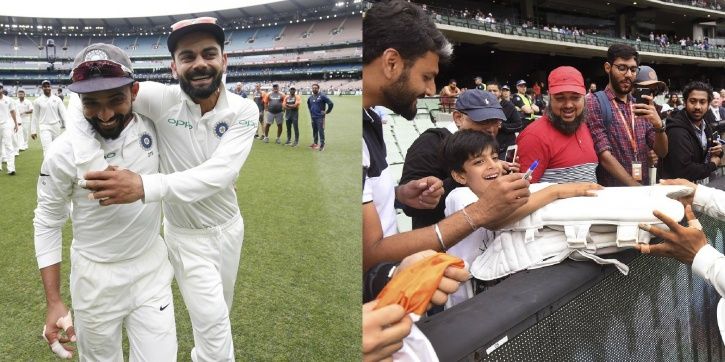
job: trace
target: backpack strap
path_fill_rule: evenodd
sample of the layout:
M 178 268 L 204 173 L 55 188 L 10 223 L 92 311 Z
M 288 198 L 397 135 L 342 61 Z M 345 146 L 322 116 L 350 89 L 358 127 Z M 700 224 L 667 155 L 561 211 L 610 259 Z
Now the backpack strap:
M 603 122 L 605 130 L 608 134 L 608 127 L 612 124 L 614 117 L 613 112 L 610 106 L 608 98 L 604 91 L 598 91 L 594 93 L 596 98 L 603 117 Z

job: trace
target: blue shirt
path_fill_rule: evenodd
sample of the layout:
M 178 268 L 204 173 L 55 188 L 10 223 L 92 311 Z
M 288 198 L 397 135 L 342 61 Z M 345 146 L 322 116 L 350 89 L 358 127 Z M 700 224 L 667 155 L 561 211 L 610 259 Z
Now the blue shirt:
M 311 116 L 311 118 L 315 119 L 319 118 L 323 118 L 326 113 L 330 113 L 333 108 L 333 102 L 325 95 L 321 93 L 316 94 L 318 95 L 313 94 L 307 99 L 307 103 Z

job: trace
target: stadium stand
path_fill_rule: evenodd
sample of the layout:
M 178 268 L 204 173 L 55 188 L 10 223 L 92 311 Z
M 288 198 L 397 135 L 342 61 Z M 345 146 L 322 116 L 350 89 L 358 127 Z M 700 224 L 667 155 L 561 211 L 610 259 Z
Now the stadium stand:
M 248 14 L 266 14 L 241 19 L 235 9 L 217 11 L 208 14 L 200 13 L 193 16 L 215 16 L 226 32 L 225 50 L 229 55 L 227 83 L 242 81 L 246 83 L 293 81 L 311 79 L 335 92 L 360 90 L 361 84 L 348 84 L 361 78 L 362 38 L 361 4 L 352 1 L 334 3 L 312 0 L 306 2 L 314 5 L 303 11 L 292 5 L 278 4 L 289 10 L 270 15 L 268 9 L 244 8 Z M 0 22 L 0 60 L 0 82 L 24 89 L 31 95 L 37 94 L 37 85 L 44 79 L 50 79 L 54 84 L 65 85 L 75 54 L 87 45 L 97 42 L 111 43 L 125 50 L 133 60 L 137 79 L 171 82 L 170 59 L 166 44 L 170 24 L 190 16 L 170 16 L 135 19 L 86 19 L 75 23 L 71 20 L 55 21 L 55 33 L 30 32 L 27 27 L 11 28 Z M 45 19 L 21 18 L 10 19 L 0 16 L 0 21 L 22 24 L 46 23 Z M 99 23 L 105 24 L 104 30 L 82 25 Z M 50 38 L 54 41 L 55 47 L 45 46 Z M 307 29 L 313 29 L 307 37 L 302 36 Z

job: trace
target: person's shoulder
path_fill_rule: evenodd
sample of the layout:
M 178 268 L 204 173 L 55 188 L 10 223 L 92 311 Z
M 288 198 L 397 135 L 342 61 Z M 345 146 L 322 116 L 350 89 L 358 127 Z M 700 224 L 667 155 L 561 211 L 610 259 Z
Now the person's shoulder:
M 59 165 L 66 164 L 74 162 L 73 153 L 72 131 L 66 131 L 56 138 L 50 145 L 44 157 L 43 164 Z

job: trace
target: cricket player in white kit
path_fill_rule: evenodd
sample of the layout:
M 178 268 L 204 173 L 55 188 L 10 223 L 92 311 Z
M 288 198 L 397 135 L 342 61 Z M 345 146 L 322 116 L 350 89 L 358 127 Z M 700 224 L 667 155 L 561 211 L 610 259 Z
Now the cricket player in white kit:
M 38 203 L 34 217 L 36 255 L 46 295 L 47 307 L 44 335 L 54 353 L 63 358 L 71 358 L 70 349 L 62 345 L 73 337 L 68 310 L 62 301 L 59 285 L 62 244 L 61 230 L 70 213 L 73 229 L 71 260 L 70 287 L 80 361 L 124 361 L 121 345 L 124 324 L 130 344 L 129 361 L 175 361 L 177 352 L 173 299 L 170 285 L 173 275 L 166 246 L 160 235 L 161 207 L 160 203 L 143 203 L 139 201 L 124 205 L 100 206 L 82 186 L 84 173 L 91 169 L 105 168 L 109 163 L 140 173 L 152 174 L 158 172 L 159 162 L 158 141 L 153 123 L 132 111 L 132 102 L 138 91 L 138 84 L 134 81 L 130 58 L 120 49 L 108 44 L 92 44 L 80 52 L 73 63 L 71 90 L 80 94 L 84 119 L 73 120 L 91 125 L 94 143 L 72 131 L 66 132 L 53 142 L 45 155 L 37 186 Z M 67 337 L 60 337 L 59 327 L 66 329 Z
M 227 64 L 227 56 L 223 52 L 224 34 L 214 18 L 205 17 L 179 22 L 173 25 L 167 44 L 172 55 L 171 70 L 181 85 L 168 86 L 144 81 L 134 104 L 135 110 L 153 120 L 157 128 L 161 158 L 161 173 L 141 176 L 128 170 L 93 172 L 86 174 L 88 188 L 96 191 L 93 196 L 103 205 L 131 202 L 141 199 L 148 205 L 163 201 L 164 233 L 176 279 L 191 318 L 195 344 L 190 357 L 195 361 L 234 361 L 234 351 L 229 317 L 242 246 L 244 227 L 234 186 L 241 167 L 249 154 L 259 118 L 258 109 L 252 100 L 239 97 L 227 90 L 221 80 Z
M 8 175 L 15 175 L 15 149 L 13 143 L 15 134 L 18 130 L 17 117 L 15 107 L 15 101 L 9 97 L 2 94 L 2 83 L 0 83 L 0 143 L 2 158 L 0 161 L 0 170 L 2 167 L 2 162 L 6 163 L 7 171 Z
M 39 132 L 44 156 L 50 145 L 61 134 L 63 123 L 68 123 L 68 117 L 65 111 L 65 107 L 62 100 L 52 93 L 50 81 L 44 80 L 42 84 L 43 95 L 34 100 L 31 125 L 31 138 L 35 140 Z
M 19 129 L 16 136 L 18 147 L 20 151 L 27 150 L 30 135 L 31 117 L 33 110 L 33 105 L 31 101 L 25 98 L 25 91 L 21 89 L 17 91 L 16 112 L 18 117 L 18 123 Z

